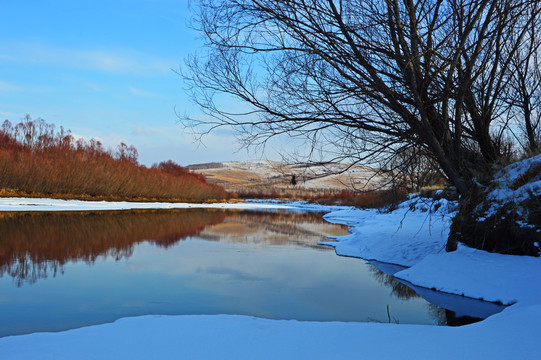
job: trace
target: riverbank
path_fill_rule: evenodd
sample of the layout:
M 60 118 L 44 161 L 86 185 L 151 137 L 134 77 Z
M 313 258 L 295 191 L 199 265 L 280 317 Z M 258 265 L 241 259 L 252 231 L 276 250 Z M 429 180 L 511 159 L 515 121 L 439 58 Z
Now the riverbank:
M 418 198 L 403 204 L 393 212 L 322 207 L 300 203 L 282 204 L 271 203 L 243 204 L 204 204 L 203 207 L 242 207 L 273 208 L 284 207 L 331 211 L 326 217 L 330 221 L 352 225 L 351 234 L 326 244 L 333 245 L 339 255 L 360 257 L 410 266 L 407 270 L 400 271 L 394 276 L 424 287 L 513 305 L 481 322 L 456 328 L 430 326 L 362 323 L 280 321 L 234 315 L 202 316 L 147 316 L 121 319 L 113 323 L 88 327 L 57 333 L 41 333 L 0 338 L 0 354 L 6 359 L 113 359 L 182 358 L 201 359 L 224 358 L 247 359 L 251 358 L 270 359 L 336 358 L 397 359 L 437 358 L 442 359 L 472 358 L 505 359 L 515 358 L 534 359 L 541 357 L 541 350 L 537 344 L 541 326 L 541 262 L 539 258 L 493 254 L 462 247 L 454 253 L 444 253 L 445 242 L 455 205 L 444 200 L 436 201 Z M 41 202 L 12 199 L 10 204 L 0 202 L 0 209 L 52 209 L 84 207 L 90 211 L 90 204 L 53 203 L 46 200 Z M 135 205 L 115 204 L 117 208 Z M 107 208 L 108 204 L 100 204 L 100 209 Z M 176 205 L 192 207 L 193 204 Z
M 38 212 L 55 211 L 59 212 L 80 211 L 101 211 L 124 210 L 161 210 L 199 208 L 216 208 L 239 209 L 289 209 L 292 207 L 279 203 L 248 203 L 244 202 L 212 203 L 151 202 L 103 201 L 70 200 L 43 198 L 29 198 L 8 197 L 4 198 L 0 198 L 0 212 Z

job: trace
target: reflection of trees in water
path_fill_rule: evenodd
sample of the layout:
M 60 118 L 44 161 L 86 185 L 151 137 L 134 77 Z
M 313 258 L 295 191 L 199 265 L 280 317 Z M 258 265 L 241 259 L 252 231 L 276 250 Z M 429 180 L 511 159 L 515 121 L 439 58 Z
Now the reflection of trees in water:
M 458 316 L 454 311 L 448 310 L 428 302 L 428 312 L 436 325 L 459 326 L 474 323 L 483 319 L 469 316 Z M 420 297 L 413 289 L 397 280 L 394 276 L 387 274 L 373 266 L 370 266 L 370 271 L 376 280 L 385 285 L 391 287 L 391 294 L 402 300 L 409 300 L 415 298 Z M 392 314 L 389 312 L 389 307 L 388 310 L 389 322 L 398 322 L 396 319 L 392 318 Z
M 429 311 L 432 317 L 438 325 L 459 326 L 470 324 L 481 321 L 483 319 L 476 317 L 466 315 L 458 316 L 456 312 L 451 310 L 446 309 L 430 304 L 429 305 Z
M 44 213 L 5 213 L 0 216 L 0 276 L 7 274 L 15 279 L 19 286 L 24 283 L 35 283 L 37 279 L 64 273 L 63 266 L 70 261 L 83 261 L 90 264 L 94 263 L 99 256 L 111 257 L 117 260 L 130 257 L 137 243 L 148 241 L 163 247 L 168 247 L 189 236 L 199 235 L 207 226 L 221 224 L 226 219 L 234 227 L 219 228 L 220 239 L 229 241 L 244 242 L 235 231 L 235 224 L 241 223 L 258 237 L 257 241 L 290 244 L 298 242 L 305 245 L 310 236 L 324 237 L 316 228 L 316 224 L 326 224 L 339 230 L 342 226 L 326 223 L 319 214 L 282 212 L 268 212 L 209 209 L 183 209 L 185 210 L 84 212 Z M 215 233 L 211 232 L 201 236 L 212 238 Z M 261 234 L 260 229 L 266 230 L 267 234 Z
M 446 310 L 445 309 L 446 320 L 446 324 L 449 326 L 460 326 L 474 323 L 484 320 L 481 318 L 464 315 L 465 316 L 457 316 L 457 315 L 454 311 Z
M 435 324 L 440 325 L 448 325 L 448 314 L 450 311 L 437 306 L 432 304 L 428 304 L 428 309 L 431 316 L 435 321 Z
M 386 274 L 373 266 L 369 267 L 371 273 L 376 280 L 385 285 L 391 288 L 391 294 L 400 299 L 404 300 L 408 300 L 414 298 L 420 297 L 415 291 L 406 285 L 398 281 L 394 276 Z
M 413 289 L 397 280 L 393 275 L 389 275 L 373 266 L 370 266 L 370 271 L 374 278 L 381 283 L 391 288 L 391 294 L 402 300 L 408 300 L 421 297 Z M 428 312 L 436 325 L 448 325 L 448 310 L 442 308 L 432 304 L 428 303 Z M 389 308 L 387 308 L 389 318 L 389 322 L 393 322 L 398 323 L 398 319 L 394 319 L 389 311 Z
M 226 216 L 226 212 L 218 210 L 191 209 L 171 211 L 141 211 L 131 212 L 127 211 L 92 213 L 55 213 L 5 214 L 0 217 L 0 276 L 7 274 L 16 279 L 18 286 L 24 283 L 35 283 L 38 279 L 63 272 L 63 265 L 70 261 L 82 261 L 92 264 L 98 256 L 112 257 L 118 260 L 132 256 L 134 244 L 147 241 L 163 247 L 168 247 L 189 236 L 197 235 L 208 225 L 222 222 Z

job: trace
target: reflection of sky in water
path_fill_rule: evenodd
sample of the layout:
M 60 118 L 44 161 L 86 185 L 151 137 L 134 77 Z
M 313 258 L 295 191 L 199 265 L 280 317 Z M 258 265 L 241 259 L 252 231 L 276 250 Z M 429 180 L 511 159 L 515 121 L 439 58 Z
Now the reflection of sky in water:
M 37 331 L 53 331 L 112 321 L 121 317 L 151 314 L 240 314 L 271 318 L 323 321 L 372 321 L 387 322 L 389 314 L 393 320 L 402 323 L 432 324 L 441 321 L 442 311 L 436 309 L 419 297 L 408 298 L 392 295 L 393 287 L 384 284 L 381 276 L 375 276 L 371 266 L 359 259 L 338 257 L 329 248 L 316 248 L 317 239 L 328 231 L 346 230 L 319 225 L 310 226 L 311 220 L 302 219 L 292 226 L 284 219 L 256 217 L 232 215 L 221 225 L 208 226 L 199 236 L 193 236 L 164 248 L 149 242 L 134 243 L 132 255 L 115 261 L 113 257 L 99 256 L 93 265 L 82 262 L 68 262 L 63 267 L 63 274 L 38 280 L 32 285 L 15 286 L 13 280 L 5 274 L 0 280 L 0 336 Z M 292 244 L 283 245 L 283 233 L 290 233 Z M 249 238 L 257 238 L 257 243 L 249 243 Z M 229 228 L 230 235 L 219 234 Z M 300 230 L 298 235 L 291 235 L 294 229 Z
M 360 321 L 387 321 L 386 307 L 388 303 L 391 315 L 402 323 L 434 323 L 426 302 L 419 298 L 405 301 L 389 296 L 391 289 L 375 281 L 362 260 L 338 257 L 331 252 L 308 248 L 284 246 L 265 246 L 204 241 L 193 237 L 166 250 L 147 243 L 137 246 L 129 259 L 117 262 L 110 260 L 97 262 L 91 268 L 83 263 L 65 265 L 65 275 L 37 282 L 34 286 L 7 287 L 0 312 L 3 326 L 9 325 L 24 333 L 27 328 L 39 330 L 54 330 L 110 321 L 120 317 L 147 314 L 244 314 L 278 319 Z M 0 282 L 11 282 L 5 276 Z

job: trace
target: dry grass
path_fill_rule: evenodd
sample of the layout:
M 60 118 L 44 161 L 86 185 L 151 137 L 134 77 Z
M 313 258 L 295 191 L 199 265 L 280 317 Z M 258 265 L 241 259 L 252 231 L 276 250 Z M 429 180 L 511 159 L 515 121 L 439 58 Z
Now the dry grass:
M 210 183 L 222 185 L 226 190 L 241 193 L 247 192 L 260 193 L 276 193 L 281 194 L 285 193 L 296 194 L 313 194 L 327 190 L 332 191 L 356 188 L 356 189 L 369 190 L 384 188 L 388 185 L 390 180 L 387 175 L 378 173 L 373 170 L 357 166 L 349 167 L 345 164 L 293 164 L 281 162 L 260 160 L 248 162 L 230 162 L 215 164 L 190 165 L 189 168 L 204 175 Z M 292 185 L 292 176 L 295 176 L 296 186 Z
M 263 185 L 265 181 L 260 175 L 254 172 L 243 171 L 237 170 L 220 170 L 222 171 L 208 172 L 205 175 L 209 182 L 217 184 L 225 184 L 234 191 L 237 191 L 246 188 L 261 185 Z
M 524 185 L 528 183 L 536 180 L 541 179 L 541 162 L 539 163 L 533 163 L 527 171 L 523 174 L 517 178 L 515 180 L 511 186 L 511 188 L 515 190 Z
M 239 164 L 233 162 L 233 165 L 223 164 L 219 166 L 206 167 L 202 165 L 193 166 L 199 172 L 205 175 L 210 183 L 220 184 L 229 191 L 234 192 L 240 199 L 265 199 L 302 200 L 324 204 L 336 204 L 347 205 L 365 208 L 376 208 L 393 204 L 405 199 L 407 192 L 403 189 L 393 189 L 361 191 L 352 191 L 346 180 L 356 174 L 340 174 L 329 176 L 312 183 L 305 182 L 302 172 L 294 173 L 298 169 L 310 171 L 309 167 L 302 168 L 270 161 L 268 167 L 262 166 L 260 162 L 254 171 L 252 165 L 248 162 Z M 296 186 L 291 184 L 292 173 L 299 180 Z M 314 186 L 318 185 L 326 186 L 319 188 Z M 370 174 L 370 170 L 366 169 L 366 173 Z

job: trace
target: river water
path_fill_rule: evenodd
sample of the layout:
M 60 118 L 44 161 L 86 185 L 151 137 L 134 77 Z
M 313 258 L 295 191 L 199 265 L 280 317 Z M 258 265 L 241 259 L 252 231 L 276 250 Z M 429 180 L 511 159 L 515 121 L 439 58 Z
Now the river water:
M 95 324 L 111 322 L 122 317 L 152 314 L 241 314 L 273 319 L 292 319 L 310 321 L 365 321 L 419 324 L 456 325 L 476 319 L 428 303 L 413 290 L 363 260 L 336 256 L 332 248 L 317 246 L 320 241 L 328 241 L 327 237 L 347 234 L 348 227 L 326 223 L 318 213 L 238 211 L 226 210 L 187 209 L 172 211 L 128 211 L 93 213 L 2 214 L 0 220 L 0 337 L 42 331 L 59 331 Z

